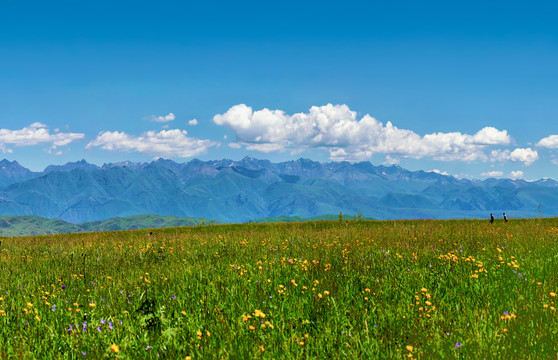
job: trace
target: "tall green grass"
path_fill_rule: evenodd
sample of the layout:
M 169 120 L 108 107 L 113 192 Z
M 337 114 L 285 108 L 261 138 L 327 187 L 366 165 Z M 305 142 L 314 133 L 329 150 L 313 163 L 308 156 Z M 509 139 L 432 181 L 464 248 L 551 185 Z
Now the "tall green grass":
M 153 230 L 152 237 L 145 231 L 95 233 L 2 239 L 0 254 L 0 358 L 120 358 L 124 359 L 159 358 L 177 359 L 250 358 L 471 358 L 556 358 L 558 354 L 558 316 L 554 307 L 558 285 L 558 219 L 513 220 L 507 223 L 470 220 L 440 221 L 366 221 L 228 225 Z

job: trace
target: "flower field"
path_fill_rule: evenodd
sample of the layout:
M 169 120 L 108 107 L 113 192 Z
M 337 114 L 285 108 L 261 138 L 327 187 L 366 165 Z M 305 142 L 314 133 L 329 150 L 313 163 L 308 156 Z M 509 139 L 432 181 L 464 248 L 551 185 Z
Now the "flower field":
M 446 358 L 510 358 L 541 359 L 558 357 L 558 318 L 556 299 L 558 288 L 558 219 L 512 220 L 508 223 L 471 220 L 363 221 L 222 225 L 159 229 L 149 236 L 147 231 L 110 232 L 0 239 L 0 358 L 142 359 L 351 358 L 412 358 L 417 359 Z

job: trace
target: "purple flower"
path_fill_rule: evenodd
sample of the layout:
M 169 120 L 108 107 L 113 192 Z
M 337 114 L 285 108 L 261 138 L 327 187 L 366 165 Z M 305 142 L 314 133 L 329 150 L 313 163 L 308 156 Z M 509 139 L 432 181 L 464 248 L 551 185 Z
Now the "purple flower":
M 461 343 L 457 342 L 459 343 L 456 343 L 455 348 L 457 348 L 461 347 Z
M 96 328 L 98 332 L 99 332 L 103 331 L 101 330 L 101 326 L 100 325 Z
M 87 355 L 86 352 L 82 352 L 82 356 L 83 354 L 84 356 Z
M 113 325 L 111 321 L 108 322 L 109 326 L 109 329 L 112 330 L 113 330 Z
M 64 290 L 67 288 L 65 287 L 67 286 L 63 285 L 60 287 Z
M 54 313 L 56 310 L 56 305 L 53 305 L 52 310 Z
M 174 301 L 176 299 L 175 295 L 173 295 L 171 296 Z
M 103 324 L 105 324 L 105 320 L 103 319 L 100 320 L 101 324 L 105 325 Z

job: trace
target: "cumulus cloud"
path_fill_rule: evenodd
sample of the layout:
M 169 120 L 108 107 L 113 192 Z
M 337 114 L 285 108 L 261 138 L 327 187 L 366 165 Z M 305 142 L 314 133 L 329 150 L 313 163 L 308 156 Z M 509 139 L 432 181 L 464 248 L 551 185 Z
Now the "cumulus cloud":
M 148 119 L 151 121 L 163 123 L 165 122 L 169 122 L 175 120 L 175 116 L 173 113 L 169 113 L 168 115 L 163 116 L 159 116 L 151 115 Z
M 369 159 L 376 153 L 382 153 L 395 158 L 421 158 L 428 157 L 438 160 L 458 160 L 462 161 L 489 160 L 484 150 L 490 145 L 508 145 L 512 141 L 506 130 L 501 130 L 491 127 L 485 127 L 473 135 L 457 132 L 428 134 L 422 137 L 410 130 L 399 129 L 390 122 L 384 124 L 367 114 L 358 120 L 356 112 L 350 110 L 347 105 L 338 105 L 312 106 L 308 113 L 298 113 L 289 115 L 280 110 L 263 109 L 255 111 L 250 107 L 243 104 L 232 106 L 226 113 L 214 116 L 213 120 L 215 124 L 228 127 L 235 133 L 238 143 L 249 149 L 265 152 L 283 151 L 287 148 L 322 148 L 329 151 L 331 160 L 346 160 L 355 161 Z
M 518 179 L 523 178 L 524 174 L 524 172 L 519 170 L 517 171 L 511 171 L 508 175 L 509 178 L 514 179 Z
M 188 125 L 192 126 L 196 126 L 198 124 L 198 120 L 197 119 L 193 119 L 188 121 Z
M 511 152 L 510 155 L 510 160 L 514 162 L 522 162 L 526 165 L 530 165 L 531 164 L 538 159 L 538 155 L 537 151 L 533 150 L 530 148 L 517 148 Z
M 490 155 L 491 161 L 501 161 L 523 162 L 527 166 L 531 165 L 535 161 L 538 159 L 538 152 L 529 148 L 517 148 L 510 152 L 510 150 L 493 150 Z
M 185 130 L 174 129 L 170 130 L 163 130 L 159 132 L 149 131 L 138 137 L 133 136 L 125 133 L 116 131 L 112 132 L 108 131 L 102 132 L 92 141 L 85 148 L 90 149 L 94 147 L 100 147 L 105 150 L 127 152 L 138 152 L 146 154 L 167 157 L 191 157 L 205 152 L 210 148 L 219 144 L 212 141 L 188 137 Z
M 8 148 L 9 145 L 20 146 L 30 146 L 37 145 L 42 143 L 49 144 L 51 149 L 55 149 L 60 146 L 64 146 L 74 141 L 84 138 L 85 135 L 81 133 L 72 133 L 56 131 L 54 133 L 50 133 L 48 126 L 39 122 L 36 122 L 19 130 L 0 129 L 0 150 L 5 153 L 10 153 L 14 150 Z
M 537 144 L 538 147 L 548 148 L 550 149 L 554 149 L 558 148 L 558 135 L 551 135 L 549 136 L 544 138 L 540 140 Z
M 485 172 L 481 173 L 481 176 L 488 177 L 499 177 L 503 176 L 504 173 L 501 171 L 487 171 L 489 172 Z

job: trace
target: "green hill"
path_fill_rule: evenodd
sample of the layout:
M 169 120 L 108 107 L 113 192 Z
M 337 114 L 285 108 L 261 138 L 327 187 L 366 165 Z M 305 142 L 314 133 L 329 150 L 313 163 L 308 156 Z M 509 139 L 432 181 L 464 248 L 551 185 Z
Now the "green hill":
M 102 221 L 88 222 L 80 224 L 74 224 L 58 219 L 49 219 L 37 216 L 4 216 L 0 217 L 0 236 L 7 237 L 69 233 L 128 230 L 171 227 L 194 226 L 202 224 L 210 224 L 212 221 L 204 218 L 195 218 L 171 216 L 145 215 L 138 215 L 126 217 L 117 217 Z

